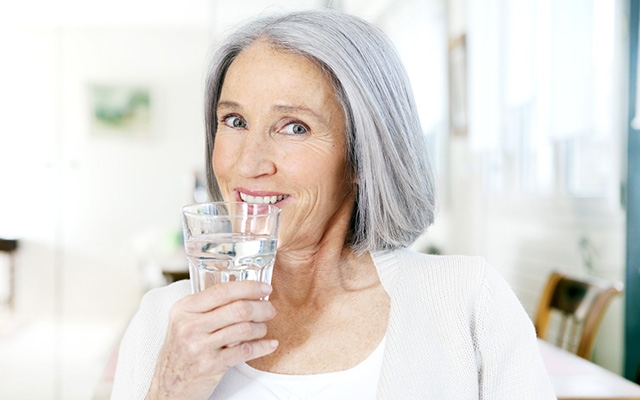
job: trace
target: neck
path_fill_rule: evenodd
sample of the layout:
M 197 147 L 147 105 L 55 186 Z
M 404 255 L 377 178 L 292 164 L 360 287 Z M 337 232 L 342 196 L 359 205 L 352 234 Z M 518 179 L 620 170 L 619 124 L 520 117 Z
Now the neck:
M 279 249 L 274 269 L 272 283 L 274 287 L 274 292 L 270 297 L 271 301 L 282 302 L 298 308 L 305 304 L 316 306 L 338 298 L 340 294 L 365 288 L 375 284 L 379 281 L 376 273 L 369 270 L 375 268 L 368 254 L 357 256 L 345 243 L 347 237 L 353 203 L 346 202 L 344 209 L 339 211 L 318 243 L 301 249 Z
M 271 298 L 275 300 L 281 300 L 296 306 L 300 306 L 305 303 L 310 304 L 324 303 L 325 299 L 333 299 L 342 292 L 353 290 L 355 286 L 361 284 L 357 278 L 357 265 L 351 260 L 355 258 L 350 249 L 334 246 L 322 247 L 311 253 L 307 253 L 305 257 L 288 257 L 278 262 L 274 268 L 273 282 L 274 292 Z

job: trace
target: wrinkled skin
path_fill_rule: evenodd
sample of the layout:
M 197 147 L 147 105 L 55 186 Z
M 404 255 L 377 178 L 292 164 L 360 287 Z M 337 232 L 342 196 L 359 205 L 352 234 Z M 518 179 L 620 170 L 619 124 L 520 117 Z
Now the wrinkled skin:
M 277 342 L 262 339 L 266 333 L 266 322 L 275 316 L 275 310 L 271 303 L 260 299 L 271 293 L 271 286 L 263 283 L 248 281 L 214 285 L 199 293 L 183 298 L 172 307 L 165 341 L 159 355 L 154 376 L 147 399 L 207 399 L 218 384 L 229 367 L 269 354 L 277 348 Z
M 347 230 L 354 204 L 353 182 L 346 168 L 346 145 L 344 116 L 329 79 L 315 64 L 298 55 L 279 52 L 266 43 L 258 41 L 242 52 L 231 64 L 225 78 L 217 110 L 218 125 L 212 161 L 217 180 L 225 201 L 240 201 L 247 196 L 274 196 L 282 199 L 275 204 L 282 209 L 278 251 L 273 281 L 275 289 L 271 300 L 277 305 L 278 298 L 313 307 L 312 294 L 336 293 L 325 286 L 344 285 L 349 275 L 339 269 Z M 291 323 L 306 324 L 310 314 L 305 308 L 287 307 L 281 302 L 278 306 L 284 311 L 279 321 L 275 321 L 275 309 L 270 301 L 259 300 L 272 290 L 262 290 L 258 282 L 230 282 L 215 285 L 197 294 L 185 297 L 171 308 L 167 332 L 147 398 L 152 399 L 208 399 L 230 367 L 270 355 L 295 335 L 296 329 L 284 326 Z M 275 340 L 267 340 L 267 325 L 274 322 L 279 324 L 269 326 Z M 279 356 L 286 359 L 292 347 L 288 346 Z M 313 331 L 324 337 L 324 331 L 319 327 Z M 338 324 L 327 320 L 327 325 L 343 328 Z M 261 366 L 268 370 L 275 365 L 271 363 Z M 292 370 L 307 371 L 296 364 Z M 371 304 L 370 295 L 365 295 L 366 304 Z M 359 307 L 346 307 L 355 312 Z M 293 316 L 300 311 L 298 320 Z

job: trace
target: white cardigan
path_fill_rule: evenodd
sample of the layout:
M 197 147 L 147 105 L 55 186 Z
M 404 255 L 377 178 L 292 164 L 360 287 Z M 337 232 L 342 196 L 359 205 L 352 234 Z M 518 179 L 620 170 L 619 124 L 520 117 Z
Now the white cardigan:
M 432 256 L 403 249 L 393 251 L 373 253 L 372 256 L 383 286 L 392 299 L 383 365 L 378 386 L 378 399 L 432 399 L 535 400 L 556 399 L 539 354 L 532 322 L 511 290 L 499 274 L 481 258 L 454 256 Z M 111 399 L 143 399 L 148 390 L 155 366 L 156 359 L 163 342 L 168 322 L 168 310 L 174 302 L 190 293 L 189 281 L 181 281 L 163 288 L 155 289 L 146 294 L 122 341 Z

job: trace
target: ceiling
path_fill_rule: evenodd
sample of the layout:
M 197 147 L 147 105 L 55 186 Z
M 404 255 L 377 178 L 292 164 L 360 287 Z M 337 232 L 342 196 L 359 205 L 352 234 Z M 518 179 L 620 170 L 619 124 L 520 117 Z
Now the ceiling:
M 107 2 L 94 0 L 23 0 L 0 2 L 0 27 L 21 26 L 179 26 L 196 28 L 200 27 L 204 28 L 213 25 L 232 25 L 263 12 L 327 7 L 336 8 L 374 22 L 378 20 L 392 4 L 391 0 L 274 0 L 270 1 L 258 0 L 185 0 L 178 2 L 174 0 L 111 0 Z

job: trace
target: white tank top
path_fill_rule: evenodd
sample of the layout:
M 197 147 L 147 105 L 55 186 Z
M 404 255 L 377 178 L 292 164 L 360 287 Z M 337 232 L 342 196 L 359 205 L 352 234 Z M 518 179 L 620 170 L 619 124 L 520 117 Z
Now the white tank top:
M 386 335 L 375 350 L 362 362 L 350 369 L 344 371 L 307 375 L 289 375 L 266 372 L 255 369 L 244 363 L 229 369 L 212 395 L 209 400 L 245 400 L 249 399 L 272 400 L 319 400 L 323 399 L 338 400 L 351 400 L 355 399 L 364 400 L 375 399 L 382 365 Z

